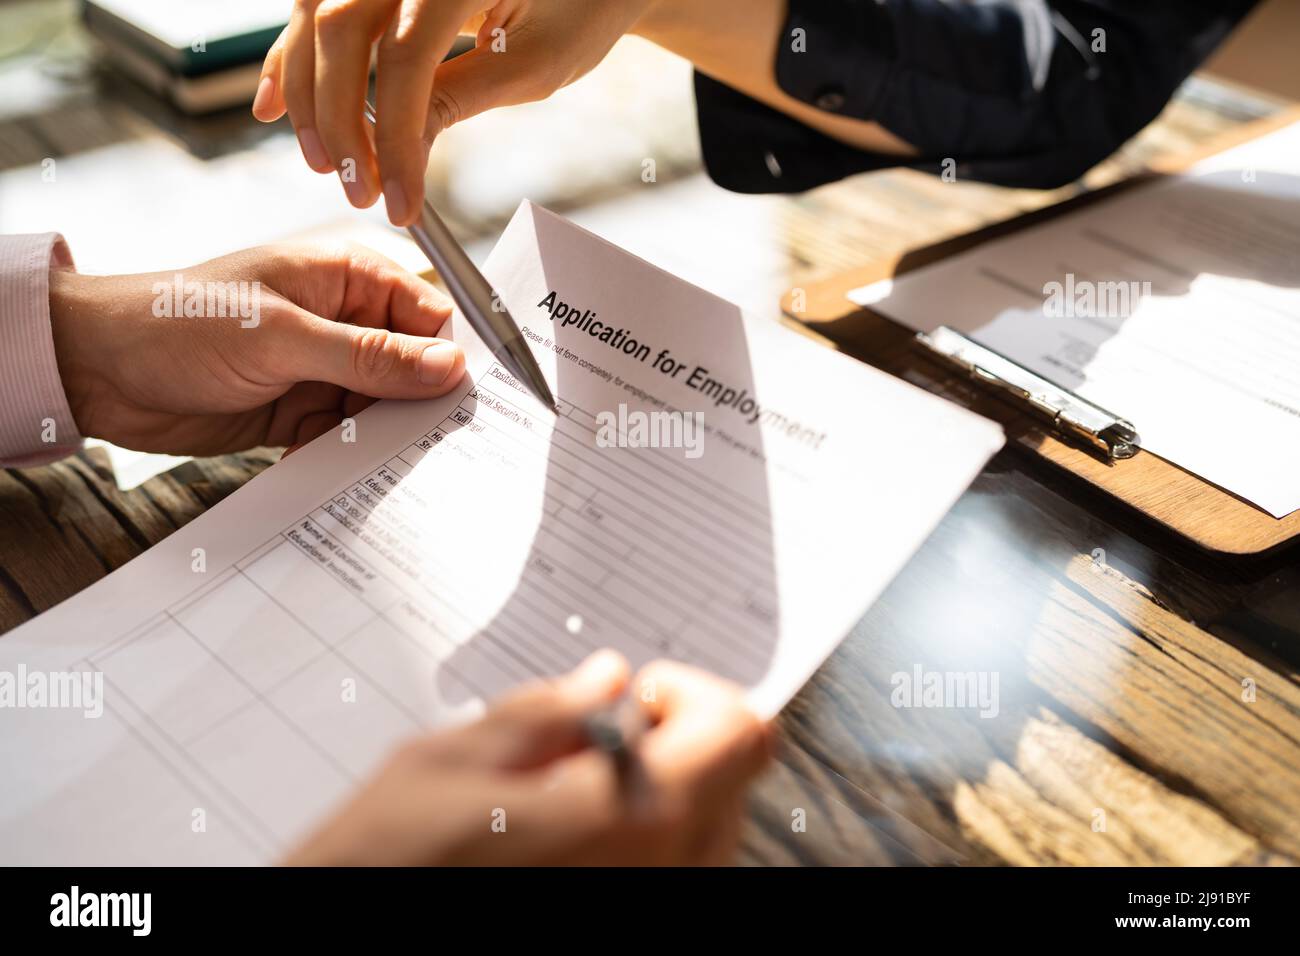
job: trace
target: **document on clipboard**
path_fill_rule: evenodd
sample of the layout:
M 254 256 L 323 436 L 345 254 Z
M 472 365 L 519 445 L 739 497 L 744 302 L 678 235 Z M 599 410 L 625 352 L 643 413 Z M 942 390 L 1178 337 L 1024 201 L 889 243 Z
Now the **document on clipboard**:
M 1168 177 L 912 272 L 851 291 L 849 299 L 926 334 L 935 349 L 981 369 L 971 353 L 983 350 L 1087 405 L 1106 410 L 1140 437 L 1141 447 L 1281 518 L 1300 508 L 1300 124 L 1292 124 Z

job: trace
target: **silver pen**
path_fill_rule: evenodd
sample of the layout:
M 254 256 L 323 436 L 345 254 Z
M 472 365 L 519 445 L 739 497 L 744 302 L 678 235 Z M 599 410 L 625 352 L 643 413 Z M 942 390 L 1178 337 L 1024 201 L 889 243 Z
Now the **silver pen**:
M 464 251 L 441 218 L 425 197 L 419 221 L 408 227 L 408 232 L 433 265 L 449 289 L 452 298 L 470 325 L 497 359 L 548 409 L 556 410 L 555 399 L 519 328 L 484 276 Z M 373 107 L 367 100 L 364 115 L 373 124 L 377 121 Z

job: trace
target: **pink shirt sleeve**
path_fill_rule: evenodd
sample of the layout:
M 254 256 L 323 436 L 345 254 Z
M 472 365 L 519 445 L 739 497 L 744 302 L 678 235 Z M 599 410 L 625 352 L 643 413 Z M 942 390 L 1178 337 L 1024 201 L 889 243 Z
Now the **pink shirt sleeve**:
M 54 348 L 49 307 L 49 277 L 51 268 L 71 268 L 73 263 L 65 241 L 56 233 L 0 236 L 0 467 L 25 467 L 47 463 L 77 450 L 82 444 L 61 381 Z

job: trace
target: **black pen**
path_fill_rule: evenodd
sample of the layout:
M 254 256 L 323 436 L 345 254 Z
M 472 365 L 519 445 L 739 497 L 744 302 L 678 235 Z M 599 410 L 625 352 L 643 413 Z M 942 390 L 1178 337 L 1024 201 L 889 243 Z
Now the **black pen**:
M 649 727 L 649 722 L 644 709 L 634 697 L 625 695 L 609 705 L 593 713 L 586 719 L 585 728 L 589 742 L 595 748 L 609 754 L 622 781 L 626 782 L 634 761 L 635 748 Z

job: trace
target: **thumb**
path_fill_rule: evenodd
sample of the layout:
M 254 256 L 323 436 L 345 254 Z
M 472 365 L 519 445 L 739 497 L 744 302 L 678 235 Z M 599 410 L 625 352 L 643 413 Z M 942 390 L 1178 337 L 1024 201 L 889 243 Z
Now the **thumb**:
M 488 46 L 479 46 L 439 65 L 435 74 L 424 138 L 427 146 L 442 131 L 455 124 L 493 108 L 537 101 L 550 95 L 556 88 L 548 78 L 549 74 L 537 63 L 536 58 L 521 51 L 494 53 Z
M 626 660 L 616 652 L 605 650 L 591 655 L 574 671 L 549 681 L 538 681 L 523 686 L 497 701 L 483 719 L 449 736 L 443 747 L 444 756 L 509 770 L 525 770 L 540 767 L 583 748 L 588 744 L 586 725 L 591 715 L 617 698 L 627 684 L 629 669 Z
M 453 389 L 461 380 L 465 367 L 463 354 L 456 344 L 446 340 L 399 333 L 382 328 L 366 327 L 331 321 L 303 312 L 290 327 L 284 358 L 289 375 L 299 381 L 323 381 L 373 398 L 422 399 L 436 397 Z

